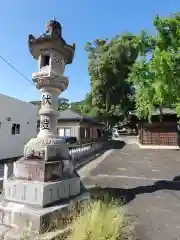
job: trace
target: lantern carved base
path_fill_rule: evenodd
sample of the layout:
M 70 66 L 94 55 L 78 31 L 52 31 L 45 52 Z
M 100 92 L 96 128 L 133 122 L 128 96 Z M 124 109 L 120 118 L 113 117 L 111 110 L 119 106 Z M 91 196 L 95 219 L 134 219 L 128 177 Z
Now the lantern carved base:
M 54 238 L 61 235 L 65 235 L 69 233 L 68 223 L 70 223 L 72 219 L 74 212 L 74 208 L 78 207 L 83 202 L 89 199 L 89 194 L 85 191 L 81 191 L 76 197 L 72 197 L 67 200 L 63 202 L 57 202 L 51 206 L 44 208 L 38 207 L 34 207 L 30 205 L 26 205 L 22 203 L 17 203 L 5 200 L 2 200 L 0 204 L 1 218 L 3 214 L 3 223 L 0 223 L 0 238 L 6 240 L 11 240 L 24 239 L 25 235 L 29 237 L 25 239 L 56 239 Z

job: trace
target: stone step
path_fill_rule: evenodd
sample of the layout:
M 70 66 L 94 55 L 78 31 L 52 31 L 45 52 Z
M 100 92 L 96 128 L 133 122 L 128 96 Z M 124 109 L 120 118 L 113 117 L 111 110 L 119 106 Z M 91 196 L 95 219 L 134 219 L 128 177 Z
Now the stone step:
M 16 228 L 11 228 L 6 230 L 2 236 L 0 235 L 1 238 L 0 239 L 3 240 L 17 240 L 21 239 L 36 240 L 51 240 L 60 239 L 68 236 L 70 232 L 70 228 L 66 228 L 62 230 L 58 230 L 50 232 L 46 232 L 46 233 L 40 235 L 34 232 L 28 231 L 23 231 Z
M 75 197 L 71 198 L 64 202 L 60 202 L 53 206 L 45 208 L 37 207 L 36 208 L 28 205 L 12 202 L 7 201 L 5 200 L 0 202 L 0 224 L 4 225 L 18 228 L 23 229 L 30 229 L 35 232 L 37 232 L 41 234 L 46 232 L 57 226 L 63 228 L 66 222 L 68 216 L 70 216 L 73 209 L 77 204 L 85 200 L 89 199 L 89 193 L 83 192 Z

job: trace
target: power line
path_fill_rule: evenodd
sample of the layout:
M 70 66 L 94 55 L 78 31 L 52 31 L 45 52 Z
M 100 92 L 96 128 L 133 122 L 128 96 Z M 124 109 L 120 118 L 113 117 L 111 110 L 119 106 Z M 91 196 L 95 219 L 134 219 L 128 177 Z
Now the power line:
M 30 80 L 22 73 L 10 63 L 0 55 L 0 58 L 6 63 L 13 69 L 18 73 L 25 79 L 29 82 L 34 85 L 34 83 Z M 59 78 L 59 77 L 59 76 L 53 79 L 54 80 Z
M 34 83 L 30 80 L 16 68 L 5 59 L 0 55 L 0 58 L 6 63 L 13 69 L 18 73 L 25 79 L 29 82 L 34 85 Z

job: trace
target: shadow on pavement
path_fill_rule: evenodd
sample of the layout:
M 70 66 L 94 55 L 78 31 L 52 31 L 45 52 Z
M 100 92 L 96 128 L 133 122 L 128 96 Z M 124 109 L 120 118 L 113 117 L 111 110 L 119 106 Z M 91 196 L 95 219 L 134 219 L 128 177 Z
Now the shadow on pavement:
M 133 200 L 138 195 L 147 193 L 151 193 L 162 190 L 171 190 L 180 191 L 180 176 L 176 176 L 172 181 L 163 180 L 155 182 L 153 185 L 141 186 L 129 189 L 115 188 L 102 188 L 99 186 L 94 187 L 89 189 L 92 199 L 96 199 L 107 200 L 107 196 L 110 199 L 120 200 L 121 204 L 126 204 Z
M 107 146 L 106 145 L 106 150 L 113 149 L 121 149 L 127 144 L 123 141 L 119 140 L 109 140 Z

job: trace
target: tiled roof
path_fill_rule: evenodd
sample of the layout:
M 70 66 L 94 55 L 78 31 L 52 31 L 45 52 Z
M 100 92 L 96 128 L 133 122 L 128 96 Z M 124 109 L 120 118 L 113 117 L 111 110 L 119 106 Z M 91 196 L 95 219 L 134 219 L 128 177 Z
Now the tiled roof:
M 176 115 L 176 113 L 175 109 L 164 107 L 165 108 L 161 108 L 163 109 L 161 110 L 163 115 Z M 154 116 L 160 115 L 160 109 L 158 108 L 154 110 L 153 109 L 152 116 Z M 137 116 L 136 111 L 133 111 L 129 112 L 130 116 L 131 115 Z
M 60 120 L 79 120 L 77 121 L 85 120 L 91 122 L 97 123 L 98 124 L 102 124 L 95 119 L 95 118 L 87 116 L 82 115 L 76 112 L 69 108 L 68 109 L 61 111 L 60 112 L 59 118 L 58 116 L 57 119 Z
M 57 119 L 61 120 L 62 119 L 74 119 L 81 120 L 83 116 L 80 114 L 74 111 L 73 110 L 68 108 L 68 109 L 61 111 L 60 110 L 60 114 Z

